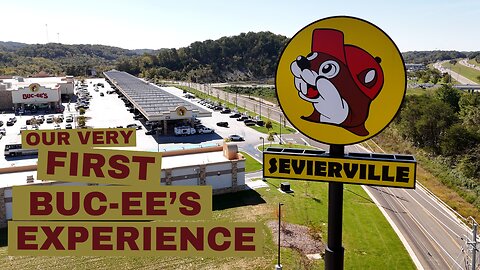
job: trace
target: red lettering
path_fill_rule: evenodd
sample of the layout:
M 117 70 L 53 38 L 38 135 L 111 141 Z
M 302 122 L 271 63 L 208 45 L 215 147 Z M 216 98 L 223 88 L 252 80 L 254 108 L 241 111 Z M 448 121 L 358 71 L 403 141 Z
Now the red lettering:
M 58 145 L 70 145 L 69 139 L 69 135 L 70 136 L 68 132 L 60 132 L 56 133 L 58 134 Z
M 40 135 L 37 133 L 31 132 L 27 134 L 25 139 L 27 144 L 31 146 L 35 146 L 39 144 L 40 140 Z
M 51 227 L 45 226 L 41 226 L 41 227 L 47 238 L 43 244 L 40 248 L 40 250 L 48 250 L 53 243 L 55 249 L 58 250 L 65 250 L 65 249 L 58 237 L 59 237 L 60 233 L 63 231 L 64 227 L 57 227 L 52 231 Z
M 163 200 L 155 200 L 158 198 L 166 198 L 167 194 L 166 192 L 147 192 L 146 197 L 146 214 L 149 215 L 157 215 L 159 216 L 168 214 L 166 209 L 155 209 L 157 206 L 162 207 L 166 206 L 165 205 L 165 201 Z
M 63 192 L 57 192 L 56 194 L 57 210 L 59 214 L 66 216 L 71 216 L 77 214 L 79 210 L 80 206 L 80 193 L 78 192 L 72 192 L 71 204 L 71 208 L 67 210 L 66 208 L 65 210 L 65 193 Z
M 88 141 L 90 136 L 90 132 L 89 131 L 84 133 L 80 131 L 77 132 L 77 133 L 79 140 L 82 144 L 87 144 Z
M 131 136 L 133 133 L 133 131 L 131 130 L 126 131 L 126 132 L 122 130 L 121 129 L 120 133 L 123 137 L 124 139 L 124 143 L 127 144 L 129 143 L 129 140 Z
M 184 207 L 180 207 L 179 210 L 183 215 L 187 216 L 191 216 L 198 215 L 200 212 L 201 208 L 201 204 L 194 200 L 198 200 L 200 199 L 200 195 L 198 193 L 194 192 L 185 192 L 180 195 L 180 202 Z
M 253 235 L 247 236 L 243 235 L 246 234 L 254 234 L 255 232 L 255 228 L 253 227 L 240 227 L 235 229 L 235 251 L 255 251 L 255 245 L 245 245 L 244 242 L 248 242 L 253 243 Z
M 51 145 L 55 144 L 55 133 L 53 132 L 42 132 L 42 143 L 45 145 Z M 46 137 L 49 135 L 50 135 L 50 138 Z
M 118 133 L 115 131 L 107 131 L 105 132 L 106 134 L 106 143 L 109 144 L 118 144 L 118 139 L 117 141 Z
M 101 233 L 111 233 L 113 229 L 112 227 L 93 227 L 92 230 L 92 250 L 113 250 L 113 245 L 111 244 L 103 244 L 100 242 L 105 241 L 111 241 L 111 235 L 104 235 Z
M 48 151 L 47 158 L 47 174 L 54 175 L 55 173 L 55 167 L 63 167 L 65 166 L 65 162 L 63 161 L 57 161 L 56 158 L 58 157 L 65 158 L 67 157 L 67 153 L 66 152 L 54 151 Z
M 186 227 L 181 227 L 180 230 L 180 250 L 188 250 L 188 242 L 192 245 L 195 250 L 199 251 L 203 251 L 204 249 L 204 228 L 202 227 L 197 227 L 196 236 Z
M 170 241 L 174 241 L 175 239 L 174 235 L 164 235 L 167 233 L 175 233 L 177 228 L 173 227 L 157 227 L 156 230 L 156 250 L 175 250 L 177 246 L 173 245 L 169 245 L 165 244 L 165 242 Z
M 28 244 L 25 242 L 30 241 L 35 241 L 36 239 L 36 234 L 28 235 L 26 234 L 30 232 L 34 232 L 36 233 L 38 230 L 38 228 L 34 226 L 18 226 L 17 245 L 18 249 L 21 250 L 37 250 L 39 245 L 35 244 Z
M 132 158 L 132 162 L 138 162 L 139 164 L 139 177 L 138 175 L 139 180 L 146 180 L 147 172 L 147 167 L 148 163 L 155 163 L 155 157 L 134 156 L 133 156 Z
M 100 203 L 101 202 L 106 202 L 107 200 L 106 195 L 100 192 L 90 192 L 85 196 L 84 201 L 84 208 L 86 213 L 93 216 L 98 216 L 104 214 L 108 208 L 104 205 L 100 206 L 96 209 L 93 208 L 93 202 L 92 204 L 93 199 L 98 199 Z
M 208 242 L 210 247 L 215 251 L 224 251 L 228 249 L 230 245 L 230 241 L 224 240 L 223 244 L 217 244 L 216 240 L 217 236 L 217 234 L 222 234 L 224 238 L 225 237 L 230 237 L 231 235 L 228 229 L 224 227 L 214 227 L 216 228 L 212 228 L 208 234 Z
M 133 227 L 117 227 L 117 249 L 120 250 L 125 250 L 125 241 L 128 245 L 130 250 L 139 250 L 139 249 L 135 241 L 139 238 L 139 233 L 137 229 Z M 126 235 L 128 232 L 128 236 Z
M 68 250 L 76 250 L 76 244 L 79 243 L 85 242 L 88 238 L 88 231 L 86 228 L 82 227 L 69 227 L 68 230 Z
M 101 177 L 102 179 L 104 175 L 101 169 L 104 164 L 105 166 L 105 159 L 102 154 L 89 153 L 85 153 L 84 155 L 84 159 L 82 172 L 82 176 L 86 177 L 90 176 L 90 171 L 93 169 L 94 172 L 96 177 Z
M 31 192 L 30 195 L 30 214 L 33 215 L 50 215 L 53 211 L 51 203 L 52 199 L 52 195 L 50 193 L 46 192 Z
M 70 176 L 74 176 L 78 175 L 78 153 L 72 152 L 71 154 L 70 161 L 70 165 L 69 172 Z
M 93 139 L 92 143 L 95 144 L 101 144 L 105 141 L 101 140 L 103 139 L 103 131 L 94 131 L 92 132 L 93 138 Z
M 151 250 L 151 228 L 149 227 L 144 227 L 143 230 L 143 250 Z
M 131 209 L 132 206 L 140 206 L 140 201 L 136 200 L 136 201 L 130 199 L 135 198 L 141 198 L 142 196 L 142 192 L 123 192 L 122 195 L 122 215 L 142 215 L 142 210 L 136 209 L 138 210 Z
M 109 164 L 112 169 L 108 170 L 108 173 L 110 177 L 117 179 L 122 179 L 127 178 L 130 172 L 129 168 L 127 165 L 121 164 L 124 163 L 128 163 L 129 161 L 128 157 L 121 155 L 113 155 L 109 160 Z M 122 163 L 118 163 L 121 161 Z

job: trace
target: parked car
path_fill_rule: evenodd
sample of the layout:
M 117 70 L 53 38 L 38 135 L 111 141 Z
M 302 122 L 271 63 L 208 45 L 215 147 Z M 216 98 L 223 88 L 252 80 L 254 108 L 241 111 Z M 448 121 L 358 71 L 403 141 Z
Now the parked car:
M 254 123 L 256 122 L 250 119 L 248 119 L 244 121 L 244 124 L 247 126 L 255 126 L 256 123 Z
M 216 125 L 222 127 L 228 127 L 228 122 L 217 122 Z
M 201 126 L 197 129 L 198 133 L 203 134 L 211 133 L 215 130 L 202 126 Z
M 179 126 L 181 127 L 176 127 L 174 128 L 174 132 L 176 136 L 188 135 L 192 135 L 196 133 L 196 130 L 193 128 L 189 126 Z
M 53 129 L 56 130 L 60 130 L 61 128 L 59 124 L 55 124 Z
M 244 121 L 248 119 L 249 119 L 249 117 L 244 115 L 242 116 L 238 118 L 237 117 L 237 121 Z
M 241 114 L 237 113 L 235 113 L 229 116 L 231 118 L 237 118 L 241 117 Z
M 125 127 L 130 128 L 136 128 L 134 129 L 138 130 L 142 129 L 142 126 L 140 125 L 138 125 L 134 123 L 135 124 L 130 124 Z
M 100 92 L 100 96 L 103 97 L 104 95 L 104 93 L 102 92 Z
M 65 128 L 68 129 L 72 129 L 72 125 L 69 123 L 65 125 Z
M 263 120 L 257 120 L 256 123 L 258 126 L 264 126 L 264 124 L 265 124 Z
M 244 141 L 244 138 L 239 135 L 231 135 L 227 138 L 231 141 Z
M 0 127 L 4 125 L 4 122 L 0 120 Z
M 225 108 L 219 113 L 223 114 L 227 114 L 231 113 L 231 110 L 229 108 Z
M 148 130 L 144 133 L 147 135 L 152 135 L 156 134 L 156 131 L 152 129 L 153 130 Z
M 66 117 L 65 121 L 68 123 L 74 122 L 73 121 L 73 116 L 70 115 Z
M 6 129 L 4 128 L 0 128 L 0 135 L 1 133 L 4 137 L 6 134 Z
M 12 126 L 16 123 L 15 122 L 9 119 L 6 124 L 6 126 Z

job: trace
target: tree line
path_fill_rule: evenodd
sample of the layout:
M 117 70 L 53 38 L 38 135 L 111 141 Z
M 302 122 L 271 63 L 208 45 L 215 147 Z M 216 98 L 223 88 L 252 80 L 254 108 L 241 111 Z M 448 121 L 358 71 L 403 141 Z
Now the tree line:
M 476 92 L 472 93 L 462 92 L 449 85 L 443 85 L 434 92 L 420 95 L 409 95 L 405 98 L 401 112 L 396 118 L 393 125 L 404 139 L 408 140 L 415 146 L 426 151 L 428 155 L 440 157 L 447 166 L 456 173 L 455 183 L 449 183 L 450 185 L 474 191 L 476 196 L 468 199 L 480 208 L 480 187 L 479 183 L 480 177 L 480 93 Z

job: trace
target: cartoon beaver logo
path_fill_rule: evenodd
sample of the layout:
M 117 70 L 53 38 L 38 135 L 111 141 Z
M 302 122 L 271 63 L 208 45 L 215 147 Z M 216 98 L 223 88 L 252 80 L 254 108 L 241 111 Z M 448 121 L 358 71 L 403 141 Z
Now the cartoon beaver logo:
M 341 127 L 359 136 L 367 136 L 370 132 L 365 128 L 365 123 L 368 117 L 370 104 L 376 97 L 383 87 L 384 79 L 383 71 L 380 65 L 381 61 L 380 57 L 374 57 L 364 50 L 356 46 L 344 43 L 344 37 L 343 32 L 332 29 L 315 29 L 313 33 L 311 51 L 307 56 L 299 56 L 290 64 L 290 69 L 294 77 L 294 83 L 299 95 L 302 99 L 312 103 L 314 109 L 311 115 L 300 117 L 305 120 L 318 123 L 331 124 Z

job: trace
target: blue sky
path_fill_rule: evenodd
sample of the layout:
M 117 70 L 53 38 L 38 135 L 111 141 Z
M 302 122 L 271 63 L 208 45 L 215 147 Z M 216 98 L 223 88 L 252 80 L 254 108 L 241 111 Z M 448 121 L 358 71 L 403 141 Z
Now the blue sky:
M 69 44 L 100 44 L 132 49 L 146 48 L 153 49 L 189 46 L 193 42 L 219 38 L 223 36 L 231 36 L 250 31 L 267 31 L 291 37 L 304 26 L 319 19 L 331 16 L 344 15 L 358 17 L 373 23 L 385 31 L 394 41 L 401 51 L 422 50 L 445 50 L 476 51 L 480 50 L 480 37 L 478 29 L 480 14 L 480 1 L 474 0 L 372 1 L 310 0 L 297 1 L 271 0 L 246 0 L 236 1 L 204 0 L 172 0 L 168 1 L 138 0 L 134 1 L 112 0 L 98 0 L 66 1 L 46 0 L 42 1 L 0 0 L 1 20 L 0 40 L 30 43 L 46 43 L 48 30 L 48 41 Z

